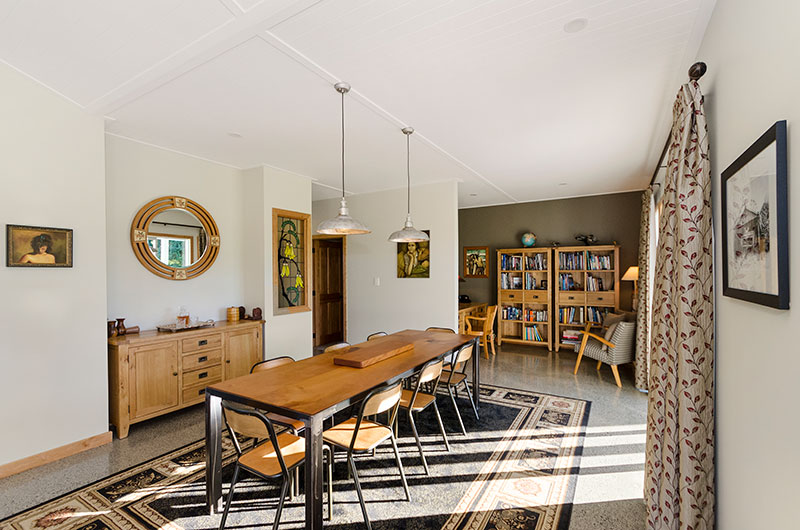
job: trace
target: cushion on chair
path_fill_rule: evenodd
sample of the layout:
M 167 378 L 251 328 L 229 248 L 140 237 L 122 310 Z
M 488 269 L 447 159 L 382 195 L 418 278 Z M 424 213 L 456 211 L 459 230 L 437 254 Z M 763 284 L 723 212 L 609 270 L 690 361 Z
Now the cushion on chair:
M 611 324 L 610 324 L 606 332 L 604 337 L 606 341 L 612 342 L 612 338 L 613 334 L 616 329 L 619 322 L 615 322 Z M 608 345 L 604 344 L 603 343 L 602 348 L 605 352 L 608 348 Z

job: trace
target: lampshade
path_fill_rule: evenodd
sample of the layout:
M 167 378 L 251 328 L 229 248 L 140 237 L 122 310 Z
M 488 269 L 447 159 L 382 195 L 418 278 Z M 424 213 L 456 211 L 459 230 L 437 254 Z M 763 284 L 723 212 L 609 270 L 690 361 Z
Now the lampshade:
M 347 235 L 366 234 L 371 232 L 364 224 L 350 216 L 345 197 L 345 122 L 344 99 L 345 94 L 348 93 L 351 87 L 346 83 L 337 83 L 334 87 L 341 95 L 341 134 L 342 132 L 341 153 L 342 195 L 338 217 L 321 222 L 317 228 L 317 233 L 328 235 Z
M 639 270 L 638 266 L 630 266 L 621 279 L 623 281 L 638 281 L 639 277 Z
M 410 211 L 410 136 L 415 130 L 410 127 L 406 127 L 401 130 L 406 135 L 407 143 L 407 215 L 404 227 L 400 230 L 394 232 L 389 236 L 388 241 L 402 243 L 428 241 L 429 239 L 428 235 L 421 231 L 414 228 Z

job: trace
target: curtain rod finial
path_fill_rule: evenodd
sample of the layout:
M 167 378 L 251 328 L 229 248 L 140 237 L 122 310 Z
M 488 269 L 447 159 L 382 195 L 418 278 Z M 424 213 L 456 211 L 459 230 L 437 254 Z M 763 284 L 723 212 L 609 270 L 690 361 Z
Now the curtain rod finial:
M 699 80 L 707 71 L 707 67 L 706 63 L 702 62 L 696 62 L 690 67 L 688 72 L 690 80 L 695 81 Z

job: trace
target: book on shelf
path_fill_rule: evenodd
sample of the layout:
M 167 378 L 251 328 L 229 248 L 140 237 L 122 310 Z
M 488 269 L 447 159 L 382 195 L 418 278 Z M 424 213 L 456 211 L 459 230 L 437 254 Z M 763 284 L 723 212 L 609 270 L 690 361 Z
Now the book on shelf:
M 559 289 L 563 291 L 578 291 L 583 290 L 582 285 L 579 283 L 574 281 L 573 275 L 570 273 L 559 273 Z
M 559 322 L 563 324 L 585 324 L 585 316 L 584 307 L 580 306 L 571 306 L 569 307 L 565 307 L 559 308 Z
M 500 270 L 506 270 L 521 271 L 523 268 L 523 263 L 522 256 L 516 255 L 505 254 L 501 254 L 500 259 Z
M 533 255 L 525 255 L 525 268 L 528 270 L 537 270 L 542 271 L 547 270 L 547 259 L 546 254 L 542 253 L 538 253 Z
M 587 274 L 586 281 L 586 291 L 609 291 L 613 290 L 613 280 L 608 280 L 604 282 L 603 278 L 592 276 L 591 274 Z
M 603 323 L 605 318 L 609 312 L 609 308 L 605 307 L 597 307 L 591 306 L 587 308 L 587 313 L 588 321 L 599 324 Z
M 566 344 L 580 344 L 581 340 L 581 334 L 576 330 L 563 330 L 561 333 L 560 342 Z
M 528 326 L 524 328 L 524 332 L 523 336 L 524 340 L 533 341 L 546 342 L 539 331 L 537 326 Z
M 528 308 L 530 309 L 525 309 L 524 316 L 524 320 L 527 322 L 547 322 L 547 310 L 542 310 L 532 309 Z
M 590 252 L 588 253 L 587 266 L 587 270 L 613 270 L 612 255 L 600 254 L 594 254 Z
M 522 277 L 518 276 L 513 276 L 512 275 L 511 280 L 512 289 L 522 289 Z
M 559 252 L 559 268 L 563 270 L 580 270 L 584 269 L 584 252 Z
M 536 278 L 531 274 L 526 272 L 525 277 L 525 289 L 528 290 L 533 290 L 537 289 L 537 283 Z
M 502 319 L 507 320 L 513 320 L 522 321 L 522 309 L 518 307 L 510 306 L 503 306 L 501 314 L 502 314 Z

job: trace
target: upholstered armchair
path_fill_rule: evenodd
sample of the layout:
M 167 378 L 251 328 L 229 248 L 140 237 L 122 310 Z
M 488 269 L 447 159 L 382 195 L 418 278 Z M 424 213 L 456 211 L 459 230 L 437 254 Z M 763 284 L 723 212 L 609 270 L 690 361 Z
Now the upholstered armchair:
M 580 345 L 576 345 L 578 356 L 574 371 L 576 375 L 583 356 L 597 360 L 597 371 L 603 363 L 610 365 L 613 374 L 618 387 L 622 386 L 618 371 L 618 365 L 633 362 L 635 354 L 635 322 L 619 320 L 610 324 L 604 337 L 590 331 L 591 326 L 587 325 L 586 329 L 582 331 L 583 337 Z

